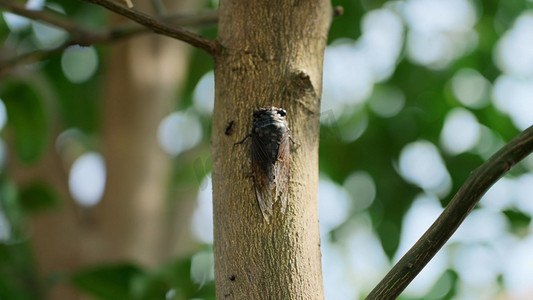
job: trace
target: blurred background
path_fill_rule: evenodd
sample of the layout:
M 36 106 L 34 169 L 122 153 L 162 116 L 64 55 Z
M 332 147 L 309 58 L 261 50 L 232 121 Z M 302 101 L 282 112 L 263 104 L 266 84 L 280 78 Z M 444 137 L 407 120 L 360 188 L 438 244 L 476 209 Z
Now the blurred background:
M 213 65 L 208 55 L 178 41 L 150 34 L 96 47 L 69 46 L 65 51 L 48 56 L 69 39 L 67 31 L 2 11 L 0 62 L 33 51 L 47 52 L 43 60 L 2 73 L 0 84 L 0 299 L 40 299 L 46 292 L 54 299 L 214 299 L 210 165 L 210 132 L 214 95 Z M 344 6 L 344 15 L 333 22 L 325 58 L 321 121 L 319 207 L 326 300 L 363 298 L 438 216 L 472 170 L 522 130 L 533 124 L 533 0 L 409 0 L 399 1 L 335 0 L 332 4 Z M 504 177 L 487 194 L 449 242 L 399 298 L 404 299 L 533 299 L 533 157 L 529 157 Z M 126 22 L 101 8 L 70 0 L 28 0 L 26 8 L 54 10 L 92 28 L 102 30 Z M 218 7 L 217 1 L 182 0 L 164 3 L 168 13 L 192 13 Z M 133 2 L 138 10 L 154 13 L 150 2 L 137 0 Z M 203 35 L 216 38 L 216 28 L 199 28 Z

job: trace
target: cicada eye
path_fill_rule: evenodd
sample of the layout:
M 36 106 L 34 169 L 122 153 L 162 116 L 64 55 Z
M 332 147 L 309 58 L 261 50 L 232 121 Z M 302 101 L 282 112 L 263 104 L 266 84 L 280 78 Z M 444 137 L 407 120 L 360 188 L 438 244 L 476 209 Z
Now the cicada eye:
M 280 109 L 279 111 L 278 109 L 278 114 L 283 117 L 286 116 L 286 110 L 282 109 Z
M 257 110 L 253 112 L 253 117 L 257 118 L 258 117 L 261 115 L 261 112 Z

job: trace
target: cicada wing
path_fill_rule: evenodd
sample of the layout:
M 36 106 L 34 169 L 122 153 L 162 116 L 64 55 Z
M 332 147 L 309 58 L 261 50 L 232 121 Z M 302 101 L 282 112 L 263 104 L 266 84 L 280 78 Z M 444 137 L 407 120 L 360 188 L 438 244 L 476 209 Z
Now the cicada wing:
M 262 140 L 252 136 L 252 170 L 254 181 L 255 194 L 260 208 L 264 218 L 269 224 L 269 218 L 273 213 L 273 202 L 272 191 L 273 185 L 272 174 L 273 170 L 269 160 Z
M 281 212 L 285 213 L 287 205 L 288 200 L 290 177 L 290 138 L 287 132 L 283 137 L 280 142 L 278 153 L 277 161 L 274 168 L 275 174 L 275 179 L 276 199 L 280 199 L 281 205 Z
M 254 175 L 254 184 L 256 197 L 263 216 L 265 220 L 269 223 L 269 217 L 273 214 L 272 205 L 272 194 L 268 187 L 268 183 L 263 180 L 264 178 Z

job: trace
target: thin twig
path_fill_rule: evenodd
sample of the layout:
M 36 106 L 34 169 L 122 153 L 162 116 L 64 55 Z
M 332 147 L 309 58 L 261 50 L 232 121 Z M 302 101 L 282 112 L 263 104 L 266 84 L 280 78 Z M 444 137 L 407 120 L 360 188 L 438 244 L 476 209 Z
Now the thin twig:
M 150 28 L 141 25 L 137 23 L 131 23 L 123 24 L 107 30 L 97 31 L 76 23 L 60 14 L 48 11 L 28 10 L 21 5 L 4 0 L 0 0 L 0 6 L 13 13 L 22 16 L 38 21 L 42 21 L 46 23 L 52 24 L 65 30 L 71 34 L 71 38 L 61 45 L 53 49 L 47 50 L 39 50 L 0 60 L 0 76 L 7 73 L 18 65 L 32 63 L 60 53 L 67 48 L 73 45 L 87 46 L 92 45 L 103 44 L 117 41 L 140 34 L 150 32 Z M 218 14 L 216 10 L 190 14 L 184 14 L 163 16 L 161 19 L 167 22 L 180 26 L 203 27 L 216 25 L 218 20 Z
M 55 55 L 60 53 L 71 45 L 67 43 L 65 43 L 60 46 L 56 48 L 49 50 L 40 50 L 28 53 L 23 54 L 6 60 L 0 61 L 0 77 L 6 74 L 14 68 L 19 65 L 26 64 L 39 61 L 44 59 L 50 56 Z
M 114 42 L 148 31 L 145 27 L 140 26 L 136 24 L 128 24 L 124 25 L 118 26 L 109 30 L 88 35 L 75 34 L 74 36 L 56 48 L 45 50 L 38 50 L 5 59 L 0 60 L 0 76 L 6 74 L 19 65 L 27 64 L 46 59 L 48 57 L 62 53 L 68 47 L 76 45 L 83 46 L 87 46 L 107 43 Z
M 180 27 L 160 21 L 134 9 L 130 9 L 123 5 L 107 0 L 83 0 L 83 1 L 104 7 L 133 21 L 149 28 L 156 33 L 172 37 L 204 50 L 212 55 L 216 50 L 217 46 L 216 42 L 186 30 Z
M 98 40 L 103 38 L 104 33 L 93 30 L 73 21 L 65 16 L 50 10 L 37 10 L 27 9 L 22 5 L 18 3 L 6 0 L 0 0 L 0 6 L 12 13 L 35 20 L 50 24 L 63 29 L 71 34 L 76 39 Z
M 447 241 L 489 188 L 515 165 L 533 151 L 533 126 L 531 126 L 503 147 L 472 173 L 439 217 L 416 243 L 389 272 L 365 299 L 370 300 L 377 299 L 381 300 L 396 299 L 400 294 Z

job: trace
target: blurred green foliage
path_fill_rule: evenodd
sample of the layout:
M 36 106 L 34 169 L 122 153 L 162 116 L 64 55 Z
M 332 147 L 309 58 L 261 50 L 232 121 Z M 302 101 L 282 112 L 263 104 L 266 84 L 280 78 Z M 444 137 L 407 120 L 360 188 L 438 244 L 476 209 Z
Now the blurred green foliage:
M 0 212 L 10 225 L 9 235 L 9 239 L 0 242 L 0 299 L 39 299 L 43 291 L 43 287 L 37 275 L 36 268 L 36 264 L 33 257 L 31 246 L 28 241 L 26 223 L 27 214 L 18 200 L 19 195 L 14 184 L 4 176 L 1 176 L 0 187 Z
M 210 299 L 214 299 L 214 282 L 210 282 L 202 285 L 194 282 L 190 279 L 191 261 L 190 257 L 169 263 L 156 272 L 150 273 L 138 267 L 128 263 L 117 265 L 106 265 L 99 267 L 95 267 L 79 272 L 72 277 L 72 281 L 75 286 L 93 296 L 99 299 L 107 300 L 122 299 L 139 299 L 154 300 L 158 299 L 179 300 L 183 300 L 195 298 Z
M 4 81 L 1 87 L 0 96 L 4 101 L 7 111 L 7 117 L 14 133 L 14 141 L 16 153 L 22 162 L 30 164 L 35 162 L 39 159 L 46 147 L 48 140 L 48 115 L 45 110 L 45 106 L 39 94 L 32 85 L 26 83 L 21 81 Z
M 402 58 L 390 80 L 375 86 L 374 92 L 392 88 L 402 90 L 406 99 L 405 108 L 396 115 L 389 118 L 380 117 L 366 107 L 349 118 L 322 127 L 320 150 L 320 171 L 341 185 L 353 171 L 364 170 L 374 178 L 377 190 L 376 199 L 368 210 L 375 230 L 387 255 L 392 258 L 398 248 L 404 215 L 421 189 L 405 181 L 394 167 L 400 151 L 407 144 L 422 138 L 437 145 L 446 114 L 452 109 L 461 106 L 451 93 L 449 80 L 458 69 L 469 68 L 477 70 L 492 83 L 500 73 L 492 59 L 494 44 L 512 24 L 518 14 L 533 7 L 533 2 L 520 0 L 484 1 L 476 0 L 475 4 L 481 16 L 475 28 L 479 36 L 478 48 L 439 72 L 414 64 Z M 78 128 L 88 135 L 98 137 L 101 133 L 101 93 L 108 46 L 97 47 L 100 63 L 97 73 L 84 84 L 73 84 L 62 73 L 60 56 L 51 57 L 32 70 L 48 88 L 55 102 L 51 104 L 47 102 L 45 93 L 30 81 L 9 75 L 0 82 L 0 96 L 7 109 L 8 127 L 4 132 L 4 136 L 12 135 L 15 153 L 25 164 L 34 164 L 39 160 L 50 141 L 51 117 L 58 115 L 61 129 Z M 24 186 L 14 186 L 7 173 L 0 177 L 0 211 L 10 223 L 9 238 L 0 242 L 0 299 L 39 299 L 45 287 L 36 273 L 31 245 L 28 241 L 26 223 L 30 214 L 60 207 L 60 200 L 56 193 L 43 183 L 37 182 Z M 148 271 L 132 264 L 95 266 L 72 275 L 70 279 L 74 286 L 99 299 L 214 299 L 214 286 L 212 280 L 200 285 L 191 279 L 191 257 L 167 263 L 157 271 Z M 173 193 L 199 188 L 200 181 L 210 172 L 210 118 L 202 118 L 204 135 L 201 145 L 173 159 Z M 344 15 L 333 22 L 329 38 L 330 42 L 340 39 L 357 39 L 361 33 L 360 20 L 367 11 L 381 7 L 387 1 L 353 0 L 333 0 L 333 5 L 343 5 Z M 194 49 L 186 83 L 175 108 L 186 109 L 193 104 L 193 91 L 199 79 L 214 67 L 207 54 Z M 106 28 L 108 16 L 103 10 L 79 1 L 61 0 L 55 2 L 61 5 L 69 16 L 97 28 Z M 471 110 L 482 124 L 492 129 L 495 134 L 507 141 L 518 133 L 509 118 L 490 105 L 483 108 Z M 451 191 L 456 191 L 472 170 L 482 163 L 480 156 L 465 153 L 455 156 L 442 156 L 454 183 Z M 447 270 L 428 294 L 428 299 L 452 299 L 459 276 L 452 270 Z M 348 127 L 364 116 L 368 118 L 367 128 L 357 141 L 346 143 L 337 137 L 344 126 Z M 523 235 L 531 221 L 531 216 L 517 210 L 505 210 L 505 215 L 517 235 Z M 11 35 L 17 35 L 21 42 L 31 43 L 31 29 L 11 34 L 3 20 L 0 26 L 0 39 L 5 40 Z M 204 34 L 211 37 L 216 36 L 216 29 L 206 29 Z M 442 294 L 442 285 L 451 286 Z M 450 197 L 442 200 L 445 205 Z M 335 237 L 335 228 L 330 234 Z
M 27 214 L 36 213 L 40 212 L 44 210 L 53 209 L 57 209 L 60 204 L 60 201 L 55 191 L 47 183 L 41 182 L 35 181 L 37 182 L 32 182 L 21 187 L 19 192 L 18 201 L 20 204 L 23 211 Z

